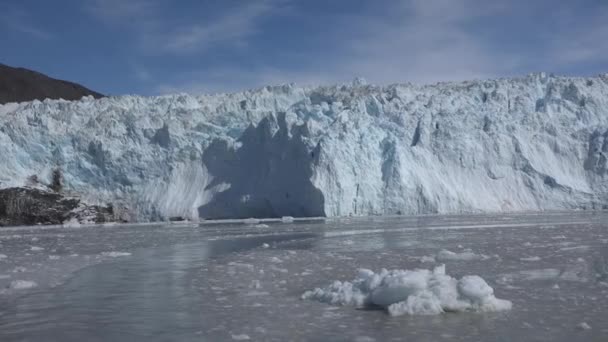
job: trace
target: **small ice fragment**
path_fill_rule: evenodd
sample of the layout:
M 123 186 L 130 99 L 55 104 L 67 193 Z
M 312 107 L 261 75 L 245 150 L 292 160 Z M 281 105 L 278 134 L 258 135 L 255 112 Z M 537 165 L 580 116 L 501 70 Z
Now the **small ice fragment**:
M 48 256 L 49 260 L 56 260 L 60 259 L 60 256 L 58 255 L 50 255 Z
M 274 263 L 282 263 L 283 261 L 279 258 L 275 256 L 274 256 L 270 258 L 270 261 Z
M 129 256 L 132 254 L 128 252 L 124 252 L 112 251 L 110 252 L 103 252 L 102 251 L 101 256 L 108 257 L 120 257 Z
M 554 289 L 559 289 L 560 288 L 558 284 L 555 284 L 551 287 Z
M 530 261 L 528 262 L 540 261 L 541 259 L 541 258 L 537 256 L 534 256 L 530 257 L 524 257 L 520 258 L 520 261 Z
M 479 260 L 488 259 L 488 257 L 484 255 L 476 254 L 471 251 L 466 250 L 460 253 L 458 253 L 443 249 L 436 256 L 436 260 L 441 261 L 464 261 Z
M 251 283 L 250 288 L 259 289 L 261 288 L 261 284 L 259 280 L 253 280 Z
M 591 326 L 585 322 L 582 322 L 577 325 L 578 330 L 579 329 L 584 330 L 590 330 L 591 328 Z
M 246 224 L 257 224 L 261 221 L 259 219 L 253 218 L 248 218 L 243 220 L 243 222 Z
M 421 262 L 424 263 L 434 263 L 435 261 L 435 257 L 433 256 L 422 256 L 420 259 Z
M 281 219 L 282 222 L 285 223 L 290 223 L 294 221 L 294 218 L 290 216 L 283 216 Z
M 265 224 L 257 224 L 256 223 L 255 228 L 262 229 L 269 228 L 269 226 Z
M 44 250 L 44 248 L 36 246 L 31 246 L 30 249 L 32 251 L 40 251 Z
M 0 260 L 8 258 L 6 257 L 8 256 L 4 254 L 0 254 Z
M 11 278 L 11 275 L 7 274 L 0 274 L 0 279 L 7 279 Z
M 234 340 L 241 341 L 246 340 L 250 340 L 250 337 L 248 335 L 244 334 L 240 334 L 236 335 L 231 335 L 232 339 Z
M 26 267 L 18 266 L 14 268 L 12 272 L 15 273 L 21 273 L 27 271 Z
M 271 246 L 267 243 L 263 243 L 262 247 L 264 248 L 268 248 Z
M 15 280 L 10 283 L 9 288 L 18 290 L 25 289 L 30 289 L 38 286 L 36 282 L 32 281 L 24 280 Z

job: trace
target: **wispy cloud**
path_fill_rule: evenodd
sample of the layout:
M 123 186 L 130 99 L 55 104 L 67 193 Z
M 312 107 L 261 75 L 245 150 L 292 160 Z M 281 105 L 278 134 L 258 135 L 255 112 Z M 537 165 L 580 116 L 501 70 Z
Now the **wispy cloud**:
M 402 3 L 395 8 L 392 20 L 368 18 L 361 36 L 352 40 L 350 48 L 354 57 L 345 65 L 345 73 L 359 73 L 377 82 L 411 81 L 421 83 L 426 83 L 447 80 L 458 80 L 489 77 L 507 72 L 518 61 L 512 56 L 498 56 L 472 32 L 467 29 L 474 20 L 498 14 L 507 9 L 502 6 L 479 0 L 440 0 L 434 1 L 413 0 Z
M 201 52 L 211 47 L 222 45 L 237 46 L 243 46 L 247 44 L 247 40 L 259 32 L 259 23 L 267 16 L 287 8 L 287 0 L 273 0 L 243 1 L 235 8 L 229 8 L 222 13 L 217 13 L 211 16 L 194 19 L 190 18 L 168 17 L 164 7 L 172 4 L 163 0 L 132 0 L 128 1 L 114 0 L 89 0 L 84 8 L 107 25 L 128 27 L 130 31 L 135 37 L 138 46 L 147 52 L 178 54 L 187 54 Z M 176 15 L 173 11 L 168 15 Z
M 54 35 L 47 30 L 42 29 L 33 23 L 34 21 L 29 13 L 20 8 L 7 6 L 0 6 L 0 26 L 3 26 L 10 30 L 20 33 L 42 40 L 50 40 L 54 38 Z
M 264 17 L 277 12 L 280 7 L 280 1 L 266 1 L 251 1 L 236 9 L 204 23 L 197 23 L 183 26 L 165 36 L 164 50 L 175 53 L 185 53 L 204 50 L 218 44 L 224 44 L 241 45 L 246 43 L 246 39 L 259 32 L 258 24 Z
M 157 0 L 131 0 L 127 1 L 119 0 L 86 0 L 84 3 L 84 9 L 99 19 L 109 24 L 136 23 L 140 23 L 142 19 L 147 21 L 152 16 L 156 16 L 161 2 Z

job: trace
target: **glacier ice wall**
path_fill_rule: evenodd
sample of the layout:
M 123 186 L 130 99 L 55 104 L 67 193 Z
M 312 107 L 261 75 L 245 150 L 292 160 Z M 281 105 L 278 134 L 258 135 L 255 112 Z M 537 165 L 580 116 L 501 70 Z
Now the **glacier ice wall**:
M 66 192 L 76 194 L 93 205 L 110 203 L 125 210 L 133 220 L 158 220 L 176 216 L 186 218 L 225 218 L 295 216 L 320 216 L 511 211 L 563 209 L 608 208 L 608 74 L 590 78 L 555 77 L 541 73 L 519 78 L 417 86 L 408 84 L 379 87 L 357 82 L 346 85 L 302 88 L 289 85 L 263 88 L 239 93 L 195 96 L 179 95 L 152 97 L 126 96 L 76 101 L 48 100 L 0 106 L 0 187 L 24 186 L 32 174 L 49 183 L 52 168 L 60 168 L 64 175 Z

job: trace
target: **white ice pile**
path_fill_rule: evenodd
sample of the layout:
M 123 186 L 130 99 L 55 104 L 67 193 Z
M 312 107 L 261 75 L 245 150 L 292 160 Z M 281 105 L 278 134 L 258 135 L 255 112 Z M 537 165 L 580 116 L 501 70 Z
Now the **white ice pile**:
M 495 298 L 493 289 L 481 277 L 474 275 L 465 276 L 460 279 L 453 278 L 445 273 L 445 266 L 441 265 L 431 271 L 426 269 L 406 270 L 389 270 L 384 269 L 379 273 L 364 269 L 359 270 L 358 277 L 351 282 L 345 281 L 336 281 L 327 287 L 305 292 L 301 298 L 314 300 L 335 305 L 347 305 L 359 307 L 369 307 L 378 306 L 386 309 L 390 315 L 434 315 L 446 312 L 457 312 L 470 311 L 485 312 L 511 310 L 512 305 L 511 301 Z
M 113 208 L 133 220 L 221 218 L 329 216 L 535 210 L 608 207 L 608 74 L 590 78 L 556 77 L 540 73 L 520 78 L 451 83 L 422 86 L 407 84 L 380 87 L 361 83 L 315 87 L 277 86 L 231 94 L 191 96 L 182 94 L 154 97 L 125 96 L 75 101 L 49 100 L 0 106 L 0 188 L 28 185 L 36 174 L 40 182 L 48 183 L 53 168 L 62 169 L 66 192 L 76 194 L 91 204 L 113 204 Z

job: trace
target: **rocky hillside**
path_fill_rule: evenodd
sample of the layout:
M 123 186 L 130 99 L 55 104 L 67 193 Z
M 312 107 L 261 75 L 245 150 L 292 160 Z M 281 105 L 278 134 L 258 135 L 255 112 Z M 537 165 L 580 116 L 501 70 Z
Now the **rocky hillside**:
M 51 78 L 43 74 L 23 68 L 15 68 L 0 63 L 0 104 L 12 102 L 23 102 L 35 100 L 54 99 L 78 100 L 85 96 L 92 96 L 95 98 L 99 98 L 103 96 L 102 94 L 95 92 L 75 83 Z

